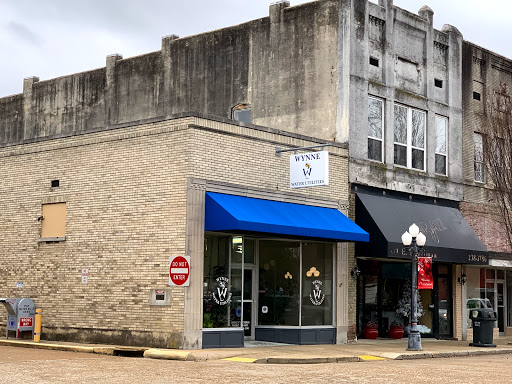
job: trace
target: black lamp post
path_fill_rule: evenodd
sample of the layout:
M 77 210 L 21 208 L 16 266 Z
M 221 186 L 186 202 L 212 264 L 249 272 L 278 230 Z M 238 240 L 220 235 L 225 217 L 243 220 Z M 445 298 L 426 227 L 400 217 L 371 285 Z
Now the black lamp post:
M 415 224 L 412 224 L 409 228 L 402 236 L 402 242 L 404 246 L 406 246 L 412 258 L 412 278 L 411 301 L 411 327 L 408 338 L 408 346 L 407 350 L 418 351 L 422 351 L 421 338 L 417 323 L 418 323 L 417 314 L 417 299 L 418 279 L 417 260 L 418 254 L 422 247 L 425 245 L 426 239 L 425 235 L 419 231 L 419 227 Z

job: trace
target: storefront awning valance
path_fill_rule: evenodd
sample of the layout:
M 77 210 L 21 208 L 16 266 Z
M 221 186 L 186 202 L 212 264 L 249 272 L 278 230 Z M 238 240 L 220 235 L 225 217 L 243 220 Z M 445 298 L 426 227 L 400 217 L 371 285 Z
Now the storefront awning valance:
M 488 264 L 487 250 L 457 208 L 443 205 L 410 200 L 406 198 L 401 198 L 357 192 L 358 199 L 356 207 L 356 223 L 371 234 L 371 242 L 367 245 L 358 246 L 357 251 L 358 256 L 400 258 L 405 259 L 410 258 L 401 241 L 401 237 L 411 224 L 416 223 L 427 239 L 424 249 L 420 255 L 433 257 L 435 261 L 448 262 L 462 264 Z
M 369 241 L 369 235 L 352 221 L 339 211 L 335 209 L 260 199 L 211 192 L 207 192 L 205 199 L 205 231 L 231 231 L 235 232 L 244 231 L 327 239 L 342 241 Z

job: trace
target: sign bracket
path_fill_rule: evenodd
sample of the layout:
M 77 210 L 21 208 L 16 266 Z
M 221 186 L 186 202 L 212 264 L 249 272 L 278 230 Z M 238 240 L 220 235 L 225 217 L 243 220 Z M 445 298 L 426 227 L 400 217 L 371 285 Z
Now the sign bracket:
M 279 157 L 280 157 L 280 154 L 284 152 L 295 152 L 301 150 L 306 150 L 310 149 L 321 148 L 322 151 L 324 147 L 333 146 L 334 146 L 334 143 L 326 143 L 324 144 L 316 145 L 312 146 L 302 147 L 287 149 L 281 149 L 280 147 L 276 147 L 276 150 L 275 155 Z

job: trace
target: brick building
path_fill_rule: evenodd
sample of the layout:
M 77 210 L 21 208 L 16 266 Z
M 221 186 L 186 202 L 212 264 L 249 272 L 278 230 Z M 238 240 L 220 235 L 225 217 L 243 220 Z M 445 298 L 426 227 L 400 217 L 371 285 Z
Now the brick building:
M 336 212 L 357 229 L 338 209 L 348 211 L 348 184 L 346 178 L 333 178 L 328 186 L 297 190 L 289 189 L 289 156 L 276 157 L 276 145 L 298 147 L 318 144 L 318 140 L 300 135 L 191 115 L 180 117 L 155 119 L 124 124 L 85 134 L 44 138 L 0 149 L 2 182 L 2 276 L 6 279 L 2 295 L 9 297 L 29 297 L 44 309 L 44 335 L 58 339 L 196 348 L 219 345 L 243 345 L 243 329 L 233 327 L 237 317 L 231 313 L 241 309 L 240 293 L 243 270 L 245 282 L 254 281 L 244 292 L 247 336 L 253 336 L 255 325 L 251 316 L 252 300 L 278 300 L 258 287 L 258 249 L 267 246 L 267 254 L 286 252 L 283 241 L 293 245 L 296 258 L 300 249 L 304 269 L 316 266 L 326 299 L 319 315 L 310 303 L 302 318 L 309 341 L 333 342 L 347 340 L 347 247 L 335 242 L 341 238 L 320 234 L 298 236 L 286 230 L 272 234 L 272 227 L 264 233 L 233 228 L 234 236 L 223 228 L 205 233 L 205 221 L 217 215 L 205 213 L 205 198 L 208 193 L 230 196 L 241 196 L 248 201 L 278 201 L 287 208 L 311 206 Z M 215 270 L 225 266 L 211 260 L 211 245 L 224 242 L 239 241 L 237 252 L 249 255 L 242 245 L 251 242 L 252 261 L 232 263 L 225 272 L 233 295 L 230 305 L 221 307 L 223 316 L 233 315 L 224 324 L 210 303 L 202 305 L 215 290 Z M 175 255 L 190 255 L 190 287 L 169 287 L 169 257 Z M 347 175 L 348 150 L 342 145 L 330 146 L 329 164 L 332 174 Z M 300 270 L 300 264 L 283 267 L 290 268 L 297 283 L 302 282 L 303 298 L 299 297 L 299 285 L 293 292 L 296 305 L 308 305 L 311 281 Z M 298 337 L 299 311 L 288 321 L 291 338 Z M 203 331 L 203 307 L 205 313 L 212 313 L 204 327 L 215 327 L 215 332 Z M 314 218 L 298 216 L 296 220 L 320 220 L 321 212 L 314 211 Z M 319 252 L 322 248 L 323 256 L 307 261 L 308 252 Z M 262 330 L 271 331 L 274 319 L 268 318 Z M 85 283 L 81 278 L 84 268 L 89 276 Z M 230 261 L 236 252 L 227 246 Z M 303 221 L 297 227 L 312 231 Z M 60 206 L 64 213 L 54 213 Z M 244 201 L 236 209 L 243 209 Z M 364 231 L 355 230 L 364 237 Z
M 462 35 L 453 25 L 434 30 L 432 9 L 423 6 L 416 15 L 394 6 L 392 0 L 380 0 L 377 5 L 365 0 L 320 0 L 290 8 L 288 2 L 271 3 L 268 17 L 191 37 L 165 36 L 160 50 L 125 60 L 118 54 L 108 56 L 104 68 L 45 81 L 35 77 L 25 79 L 23 93 L 0 99 L 0 168 L 7 177 L 2 186 L 0 273 L 7 282 L 3 297 L 32 297 L 45 311 L 44 333 L 53 338 L 193 348 L 243 344 L 243 338 L 300 343 L 346 342 L 359 336 L 366 321 L 375 320 L 383 337 L 392 321 L 408 322 L 395 314 L 410 274 L 411 259 L 400 244 L 400 236 L 414 220 L 427 235 L 426 253 L 434 257 L 434 289 L 421 292 L 425 314 L 421 319 L 425 336 L 465 338 L 466 288 L 458 283 L 464 271 L 487 264 L 487 251 L 475 234 L 482 233 L 467 214 L 470 227 L 458 210 L 461 201 L 478 203 L 479 199 L 466 199 L 469 183 L 466 165 L 467 132 L 463 108 L 467 107 L 463 85 L 465 50 Z M 290 188 L 290 156 L 276 156 L 276 148 L 308 147 L 328 143 L 329 185 L 300 189 Z M 364 246 L 365 234 L 344 216 L 336 216 L 337 225 L 348 230 L 310 227 L 302 221 L 283 232 L 275 222 L 265 230 L 255 217 L 264 203 L 271 200 L 270 211 L 316 208 L 320 218 L 328 207 L 345 213 L 370 234 L 370 246 Z M 169 256 L 190 255 L 190 287 L 169 286 Z M 237 204 L 258 207 L 248 213 L 251 220 L 231 220 L 229 209 Z M 82 285 L 82 270 L 89 276 Z
M 486 131 L 482 129 L 483 118 L 488 112 L 493 95 L 503 83 L 510 89 L 512 85 L 512 61 L 504 57 L 469 42 L 463 42 L 463 73 L 462 80 L 463 114 L 463 152 L 464 196 L 460 206 L 462 212 L 489 252 L 489 265 L 481 268 L 466 268 L 464 272 L 467 277 L 464 299 L 468 304 L 468 311 L 475 298 L 482 299 L 497 312 L 497 327 L 500 333 L 512 334 L 512 255 L 505 228 L 496 205 L 491 178 L 487 174 L 486 155 L 484 151 L 482 138 Z M 468 319 L 464 325 L 470 339 L 472 334 L 471 323 Z M 468 313 L 463 317 L 468 318 Z

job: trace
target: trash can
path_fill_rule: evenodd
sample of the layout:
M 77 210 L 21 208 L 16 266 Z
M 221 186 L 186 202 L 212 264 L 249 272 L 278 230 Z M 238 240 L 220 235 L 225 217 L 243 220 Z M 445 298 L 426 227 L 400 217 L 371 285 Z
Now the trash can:
M 14 331 L 16 334 L 16 339 L 18 339 L 22 336 L 22 332 L 32 332 L 32 340 L 34 335 L 35 313 L 35 306 L 32 300 L 28 298 L 0 298 L 0 303 L 4 305 L 7 311 L 6 336 L 7 339 L 10 331 Z
M 479 309 L 471 309 L 469 313 L 469 317 L 472 321 L 473 327 L 473 343 L 468 344 L 471 346 L 480 347 L 497 347 L 493 342 L 493 332 L 494 324 L 497 319 L 496 312 L 491 309 L 487 308 L 483 308 Z

